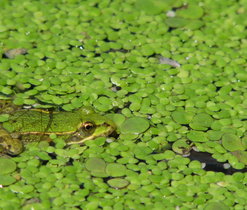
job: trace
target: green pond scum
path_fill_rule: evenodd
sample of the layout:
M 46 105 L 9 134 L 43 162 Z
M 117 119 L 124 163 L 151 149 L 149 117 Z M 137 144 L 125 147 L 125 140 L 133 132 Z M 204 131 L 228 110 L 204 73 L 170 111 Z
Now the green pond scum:
M 125 209 L 153 209 L 157 210 L 170 209 L 204 209 L 208 210 L 221 209 L 245 209 L 247 205 L 247 130 L 246 52 L 247 42 L 246 19 L 247 5 L 245 0 L 234 1 L 190 0 L 127 0 L 123 1 L 97 0 L 45 0 L 41 1 L 21 0 L 10 1 L 1 0 L 0 41 L 0 125 L 0 209 L 8 210 L 31 209 L 90 209 L 118 210 Z

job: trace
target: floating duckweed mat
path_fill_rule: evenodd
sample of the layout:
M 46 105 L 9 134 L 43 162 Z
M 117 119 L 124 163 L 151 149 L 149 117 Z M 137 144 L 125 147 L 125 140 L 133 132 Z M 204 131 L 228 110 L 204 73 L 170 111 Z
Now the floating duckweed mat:
M 247 143 L 246 130 L 247 126 L 246 57 L 247 37 L 246 24 L 246 1 L 176 0 L 171 1 L 131 0 L 122 1 L 96 0 L 92 1 L 66 0 L 61 1 L 1 0 L 0 40 L 0 99 L 13 99 L 13 107 L 57 108 L 70 111 L 85 105 L 89 105 L 102 114 L 108 114 L 116 123 L 118 136 L 113 139 L 101 137 L 81 145 L 66 146 L 65 142 L 55 135 L 50 136 L 54 141 L 53 145 L 46 142 L 28 144 L 24 152 L 18 156 L 8 159 L 0 157 L 0 209 L 160 209 L 244 209 L 247 204 L 247 176 L 245 172 L 247 163 Z M 197 159 L 189 156 L 193 149 L 208 155 Z M 1 111 L 7 111 L 0 116 L 0 122 L 8 121 L 9 112 L 0 105 Z M 202 162 L 215 166 L 209 171 L 202 168 Z M 227 163 L 233 173 L 227 173 L 226 165 L 222 165 Z M 218 166 L 226 167 L 220 173 Z

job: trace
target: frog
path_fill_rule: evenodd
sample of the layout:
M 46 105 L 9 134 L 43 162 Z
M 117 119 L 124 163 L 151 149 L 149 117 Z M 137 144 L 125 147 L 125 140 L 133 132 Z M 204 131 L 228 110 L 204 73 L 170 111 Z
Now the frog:
M 97 113 L 90 107 L 82 107 L 74 111 L 54 111 L 39 109 L 18 109 L 14 111 L 8 112 L 9 116 L 8 120 L 2 123 L 0 130 L 0 154 L 7 154 L 13 156 L 19 155 L 24 150 L 26 143 L 33 142 L 45 141 L 52 142 L 51 134 L 56 134 L 57 137 L 64 139 L 67 145 L 78 144 L 83 144 L 85 141 L 92 140 L 98 137 L 107 137 L 115 131 L 116 127 L 113 121 L 106 117 Z M 1 113 L 9 109 L 3 109 L 0 110 Z

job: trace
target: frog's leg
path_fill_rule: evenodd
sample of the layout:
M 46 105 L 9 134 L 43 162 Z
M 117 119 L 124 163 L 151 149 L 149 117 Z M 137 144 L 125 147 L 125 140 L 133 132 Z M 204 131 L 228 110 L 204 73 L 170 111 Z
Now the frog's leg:
M 8 152 L 6 152 L 10 155 L 17 155 L 21 153 L 22 151 L 23 153 L 24 148 L 23 143 L 18 139 L 14 139 L 13 137 L 11 145 L 8 145 Z
M 7 155 L 6 152 L 5 148 L 1 145 L 0 146 L 0 158 L 11 158 L 11 156 Z
M 14 111 L 18 109 L 19 108 L 15 105 L 10 102 L 12 101 L 6 100 L 1 100 L 0 98 L 0 113 L 12 113 Z
M 0 144 L 0 154 L 4 154 L 5 152 L 5 147 L 4 149 L 3 145 Z M 0 136 L 0 138 L 1 138 L 1 137 Z
M 9 157 L 6 153 L 5 155 L 6 152 L 3 146 L 1 144 L 0 146 L 0 158 L 10 158 L 10 155 Z
M 1 128 L 0 129 L 0 153 L 12 155 L 16 155 L 20 154 L 23 150 L 23 145 L 21 141 L 19 139 L 13 138 L 10 135 L 7 131 Z

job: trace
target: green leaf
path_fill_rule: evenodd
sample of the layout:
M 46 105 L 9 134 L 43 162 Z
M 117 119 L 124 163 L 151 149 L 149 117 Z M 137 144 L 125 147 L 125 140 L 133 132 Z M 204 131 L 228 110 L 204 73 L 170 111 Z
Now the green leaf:
M 90 171 L 92 175 L 99 177 L 106 177 L 107 175 L 105 170 L 106 166 L 106 164 L 104 160 L 100 158 L 93 157 L 91 158 L 90 158 L 86 161 L 85 166 L 88 171 Z
M 16 180 L 16 179 L 9 175 L 1 175 L 0 173 L 0 185 L 9 185 L 15 182 Z
M 219 131 L 209 130 L 207 133 L 209 139 L 215 141 L 216 140 L 220 140 L 220 139 L 222 136 L 223 132 L 221 131 Z
M 145 11 L 147 14 L 152 15 L 156 15 L 160 13 L 166 9 L 167 5 L 166 1 L 158 0 L 154 1 L 150 0 L 137 0 L 135 6 L 138 11 L 141 10 L 141 11 Z
M 205 206 L 204 210 L 230 210 L 230 208 L 228 206 L 221 202 L 210 202 Z
M 207 130 L 209 126 L 210 127 L 213 122 L 213 118 L 210 115 L 206 113 L 200 113 L 195 116 L 190 124 L 190 127 L 195 130 Z
M 147 119 L 140 117 L 133 117 L 126 120 L 125 121 L 121 126 L 120 129 L 121 133 L 128 134 L 139 134 L 145 131 L 149 128 L 149 121 Z
M 11 173 L 16 170 L 16 164 L 12 159 L 0 158 L 0 174 L 7 174 Z
M 190 131 L 187 135 L 187 136 L 191 141 L 196 142 L 206 142 L 208 140 L 206 136 L 206 133 L 205 133 L 201 131 L 192 131 L 194 130 Z
M 119 178 L 114 178 L 107 181 L 107 182 L 111 187 L 119 189 L 123 188 L 127 186 L 128 186 L 129 183 L 130 182 L 125 179 Z
M 182 17 L 188 19 L 198 19 L 203 16 L 204 11 L 203 11 L 202 7 L 198 6 L 199 5 L 195 5 L 191 4 L 193 5 L 189 5 L 187 8 L 178 10 L 176 13 L 177 16 Z
M 236 159 L 240 160 L 238 161 L 245 164 L 246 166 L 247 164 L 247 151 L 243 151 L 237 150 L 239 151 L 233 151 L 232 154 L 236 157 L 238 158 Z
M 124 115 L 120 114 L 106 114 L 108 115 L 104 115 L 113 121 L 116 125 L 117 127 L 121 127 L 120 126 L 125 120 L 125 119 Z
M 175 122 L 176 122 L 180 124 L 188 124 L 190 123 L 192 119 L 194 114 L 192 112 L 180 111 L 173 111 L 171 115 Z
M 229 151 L 243 150 L 244 150 L 244 146 L 243 146 L 240 138 L 234 134 L 230 133 L 227 133 L 222 136 L 222 143 L 223 147 Z
M 117 177 L 125 175 L 126 169 L 126 167 L 124 165 L 116 163 L 111 163 L 107 165 L 106 168 L 106 172 L 109 176 L 116 177 Z
M 166 21 L 165 21 L 168 26 L 175 28 L 180 28 L 186 26 L 189 22 L 190 21 L 183 18 L 177 17 L 170 17 L 172 18 L 167 18 Z
M 10 114 L 1 114 L 0 117 L 0 122 L 3 122 L 8 121 L 9 115 Z
M 192 146 L 189 144 L 188 144 L 186 140 L 177 140 L 177 141 L 173 143 L 172 147 L 173 151 L 179 154 L 187 154 L 190 150 Z

